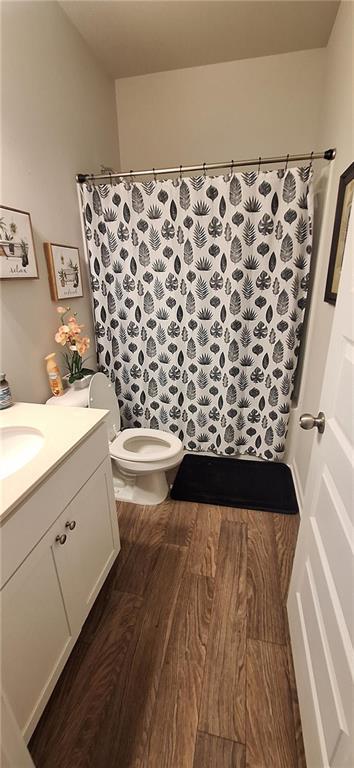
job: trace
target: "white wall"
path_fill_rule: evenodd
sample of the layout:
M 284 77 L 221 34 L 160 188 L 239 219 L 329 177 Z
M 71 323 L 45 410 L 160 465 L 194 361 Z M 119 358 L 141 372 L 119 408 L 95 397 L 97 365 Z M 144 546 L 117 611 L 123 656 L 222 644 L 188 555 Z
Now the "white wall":
M 5 205 L 31 212 L 39 270 L 39 280 L 3 280 L 1 304 L 1 345 L 0 368 L 6 371 L 16 400 L 43 402 L 49 395 L 43 357 L 51 351 L 60 350 L 52 338 L 58 321 L 56 305 L 50 298 L 46 266 L 43 253 L 43 240 L 79 246 L 82 272 L 85 268 L 75 178 L 76 172 L 98 170 L 101 163 L 118 168 L 119 159 L 114 90 L 114 83 L 105 74 L 74 27 L 56 2 L 3 2 L 1 6 L 2 22 L 2 155 L 1 201 Z M 71 301 L 72 310 L 77 310 L 92 338 L 91 314 L 87 282 L 84 274 L 84 298 Z
M 160 73 L 116 80 L 116 90 L 121 160 L 123 170 L 198 163 L 287 153 L 310 150 L 317 145 L 325 53 L 324 49 L 305 51 Z
M 321 183 L 328 177 L 327 195 L 323 195 L 322 223 L 317 258 L 316 276 L 313 289 L 299 403 L 297 409 L 292 413 L 293 428 L 289 434 L 288 456 L 294 467 L 301 496 L 305 491 L 311 450 L 315 432 L 305 432 L 297 427 L 298 416 L 303 412 L 312 412 L 315 416 L 321 408 L 320 396 L 331 328 L 335 309 L 323 301 L 328 265 L 339 180 L 339 177 L 354 159 L 353 140 L 354 135 L 353 114 L 354 85 L 353 46 L 354 18 L 352 2 L 342 2 L 339 9 L 326 52 L 325 63 L 325 74 L 320 125 L 317 141 L 319 147 L 337 146 L 337 158 L 323 175 Z

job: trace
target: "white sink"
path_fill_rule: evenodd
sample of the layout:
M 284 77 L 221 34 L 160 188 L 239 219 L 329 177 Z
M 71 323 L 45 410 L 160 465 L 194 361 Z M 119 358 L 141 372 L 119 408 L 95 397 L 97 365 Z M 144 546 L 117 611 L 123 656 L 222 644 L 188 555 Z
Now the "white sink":
M 43 445 L 44 437 L 40 431 L 33 427 L 6 427 L 0 428 L 0 480 L 9 476 L 25 465 L 35 457 Z

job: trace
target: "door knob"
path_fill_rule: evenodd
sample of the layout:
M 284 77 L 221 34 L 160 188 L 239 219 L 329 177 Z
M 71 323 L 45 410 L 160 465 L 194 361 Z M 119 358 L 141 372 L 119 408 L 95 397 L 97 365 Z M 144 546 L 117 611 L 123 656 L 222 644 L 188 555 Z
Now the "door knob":
M 70 521 L 67 521 L 65 525 L 65 528 L 69 529 L 71 532 L 76 526 L 76 521 L 74 520 Z
M 319 433 L 322 434 L 325 429 L 325 416 L 323 412 L 319 412 L 317 418 L 308 413 L 302 414 L 299 421 L 301 428 L 308 430 L 312 429 L 315 427 L 317 428 Z
M 58 543 L 62 544 L 61 545 L 65 544 L 67 538 L 66 534 L 59 535 L 59 533 L 56 537 L 55 541 Z

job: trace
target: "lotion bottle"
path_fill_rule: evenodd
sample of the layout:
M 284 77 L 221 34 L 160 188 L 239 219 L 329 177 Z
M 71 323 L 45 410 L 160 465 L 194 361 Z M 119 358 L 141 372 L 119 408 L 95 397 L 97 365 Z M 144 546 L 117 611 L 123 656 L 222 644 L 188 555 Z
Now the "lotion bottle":
M 64 391 L 61 377 L 59 369 L 55 359 L 56 355 L 54 352 L 45 357 L 47 371 L 49 382 L 50 387 L 53 395 L 56 397 L 63 395 Z

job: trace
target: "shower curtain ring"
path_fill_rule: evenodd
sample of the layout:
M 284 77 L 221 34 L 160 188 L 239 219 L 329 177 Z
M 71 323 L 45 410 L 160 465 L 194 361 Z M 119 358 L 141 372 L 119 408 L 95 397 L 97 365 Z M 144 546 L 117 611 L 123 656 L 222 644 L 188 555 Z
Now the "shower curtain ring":
M 260 172 L 261 160 L 261 156 L 259 156 L 259 160 L 257 173 L 259 174 Z
M 130 169 L 130 179 L 131 183 L 134 183 L 134 180 L 133 169 Z
M 206 164 L 204 161 L 203 166 L 203 173 L 205 179 L 206 177 Z
M 289 157 L 289 152 L 286 157 L 286 162 L 284 171 L 287 171 L 288 167 Z
M 310 169 L 312 169 L 313 161 L 313 156 L 314 152 L 312 150 L 310 158 Z
M 230 169 L 230 173 L 232 176 L 233 172 L 234 164 L 234 160 L 232 158 Z
M 112 188 L 112 174 L 113 173 L 109 172 L 110 185 Z
M 182 165 L 180 165 L 179 170 L 179 176 L 181 182 L 182 180 Z
M 156 171 L 154 167 L 153 169 L 153 174 L 155 183 L 157 182 Z

